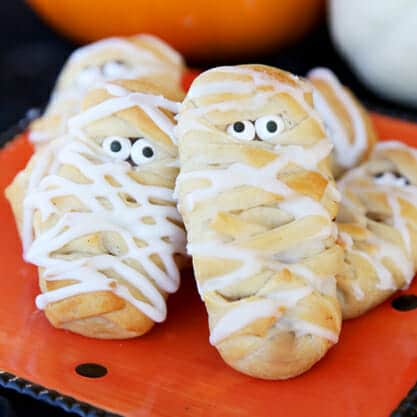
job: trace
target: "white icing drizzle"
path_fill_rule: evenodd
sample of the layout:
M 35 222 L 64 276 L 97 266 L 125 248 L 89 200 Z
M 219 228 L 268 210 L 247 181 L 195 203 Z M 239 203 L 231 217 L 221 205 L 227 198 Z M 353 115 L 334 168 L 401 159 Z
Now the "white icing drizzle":
M 379 192 L 384 193 L 391 212 L 391 225 L 400 233 L 404 248 L 393 244 L 373 233 L 367 238 L 367 242 L 375 248 L 370 255 L 362 250 L 353 249 L 354 243 L 351 236 L 343 232 L 338 235 L 346 245 L 346 249 L 352 253 L 365 259 L 375 270 L 379 280 L 377 288 L 381 290 L 393 290 L 398 289 L 392 274 L 383 263 L 384 258 L 389 259 L 403 275 L 406 288 L 414 277 L 415 271 L 412 257 L 411 236 L 407 221 L 401 213 L 399 199 L 405 200 L 417 207 L 417 188 L 413 185 L 407 185 L 405 178 L 395 176 L 391 172 L 387 172 L 382 175 L 375 177 L 367 171 L 364 165 L 348 173 L 338 184 L 343 196 L 342 204 L 350 209 L 354 213 L 359 214 L 357 205 L 351 201 L 345 191 L 347 189 L 354 194 L 363 194 Z M 375 148 L 373 154 L 377 159 L 379 152 L 392 149 L 401 149 L 414 156 L 417 165 L 417 152 L 400 142 L 391 141 L 378 143 Z M 355 184 L 355 180 L 369 178 L 368 183 L 361 185 Z M 358 300 L 364 297 L 362 293 L 353 288 L 354 294 Z M 361 217 L 365 214 L 361 213 Z
M 366 127 L 357 105 L 346 92 L 341 84 L 334 74 L 328 68 L 316 68 L 308 73 L 308 78 L 321 80 L 327 83 L 343 105 L 349 116 L 353 129 L 354 136 L 352 144 L 349 139 L 348 133 L 331 106 L 317 88 L 313 92 L 314 104 L 329 130 L 329 135 L 335 146 L 335 156 L 339 165 L 345 168 L 350 168 L 357 164 L 367 148 L 367 138 Z
M 138 71 L 146 72 L 146 74 L 150 72 L 161 70 L 161 59 L 145 46 L 144 47 L 137 45 L 129 40 L 128 38 L 107 38 L 82 47 L 73 52 L 73 53 L 69 59 L 69 63 L 73 64 L 88 60 L 93 53 L 97 53 L 112 49 L 117 50 L 121 50 L 125 52 L 127 56 L 136 57 L 139 53 L 143 67 L 138 69 Z M 156 46 L 165 56 L 169 57 L 171 64 L 181 66 L 182 60 L 181 56 L 169 47 L 151 35 L 142 34 L 135 37 L 139 40 L 144 39 Z
M 377 143 L 373 151 L 374 155 L 384 151 L 385 150 L 394 149 L 402 150 L 413 156 L 413 158 L 417 160 L 417 149 L 409 146 L 407 145 L 403 142 L 396 140 L 385 140 Z
M 180 83 L 182 60 L 180 55 L 167 45 L 150 35 L 138 35 L 132 39 L 146 40 L 145 45 L 139 45 L 126 38 L 110 38 L 98 41 L 78 49 L 71 55 L 61 76 L 60 81 L 68 76 L 72 68 L 79 66 L 90 61 L 92 55 L 107 52 L 109 56 L 107 61 L 103 62 L 100 66 L 96 65 L 85 67 L 80 70 L 70 85 L 63 87 L 58 82 L 58 88 L 53 92 L 45 114 L 52 115 L 56 114 L 62 117 L 59 132 L 66 132 L 67 119 L 78 111 L 82 100 L 89 88 L 102 86 L 107 82 L 119 79 L 132 79 L 150 77 L 171 77 L 174 83 Z M 29 133 L 29 139 L 34 143 L 46 142 L 52 139 L 48 131 L 34 130 Z M 148 47 L 146 43 L 154 47 L 164 59 Z M 119 54 L 115 55 L 116 50 Z M 119 63 L 120 58 L 123 62 Z
M 353 291 L 354 297 L 358 300 L 362 300 L 365 298 L 365 294 L 364 292 L 357 281 L 354 281 L 351 285 Z
M 287 330 L 288 328 L 292 329 L 295 333 L 296 337 L 300 337 L 312 334 L 322 338 L 327 339 L 334 343 L 338 343 L 338 335 L 322 326 L 317 325 L 313 323 L 298 319 L 298 318 L 295 319 L 287 317 L 282 317 L 278 322 L 277 320 L 276 328 Z
M 277 319 L 281 317 L 286 308 L 294 307 L 300 300 L 312 293 L 312 288 L 308 287 L 300 287 L 300 288 L 268 294 L 268 299 L 242 303 L 236 307 L 233 307 L 230 312 L 221 318 L 211 333 L 210 338 L 210 342 L 213 346 L 218 343 L 228 336 L 231 332 L 235 332 L 245 327 L 257 319 L 275 316 Z
M 302 196 L 295 196 L 294 192 L 284 183 L 276 178 L 275 174 L 289 163 L 292 162 L 304 167 L 304 160 L 309 170 L 316 170 L 317 163 L 328 155 L 331 150 L 331 146 L 327 140 L 322 140 L 308 149 L 298 146 L 284 146 L 276 145 L 275 150 L 278 157 L 270 163 L 261 168 L 252 167 L 242 163 L 234 163 L 225 168 L 219 169 L 211 169 L 188 172 L 181 172 L 177 179 L 177 184 L 193 179 L 209 179 L 211 183 L 209 187 L 195 190 L 188 194 L 185 200 L 185 209 L 192 210 L 197 203 L 214 196 L 224 191 L 232 189 L 239 186 L 253 186 L 268 192 L 280 195 L 287 198 L 284 202 L 279 204 L 285 207 L 297 218 L 302 217 L 304 213 L 313 214 L 327 215 L 321 204 L 310 198 Z M 296 200 L 290 200 L 290 197 L 296 198 Z
M 354 242 L 351 236 L 345 232 L 340 232 L 339 236 L 346 247 L 346 250 L 352 254 L 364 258 L 375 270 L 379 280 L 377 287 L 381 289 L 395 289 L 395 284 L 391 272 L 382 264 L 382 258 L 386 253 L 386 251 L 381 250 L 380 242 L 376 242 L 375 238 L 370 239 L 369 243 L 373 242 L 377 244 L 378 248 L 377 252 L 371 255 L 363 251 L 357 250 L 353 248 Z M 352 285 L 354 294 L 357 299 L 362 299 L 364 295 L 362 290 L 357 282 Z
M 252 251 L 239 248 L 228 245 L 217 239 L 215 243 L 210 242 L 202 243 L 189 243 L 187 246 L 187 253 L 193 256 L 203 256 L 207 257 L 214 256 L 218 257 L 220 252 L 222 254 L 222 258 L 229 259 L 235 259 L 241 261 L 241 266 L 232 272 L 213 278 L 199 285 L 199 291 L 202 298 L 206 292 L 218 290 L 228 286 L 239 282 L 247 277 L 260 271 L 262 264 L 261 260 L 256 257 Z
M 42 179 L 50 171 L 52 172 L 56 170 L 58 162 L 55 155 L 60 146 L 67 140 L 66 135 L 50 144 L 48 147 L 43 149 L 36 154 L 35 158 L 37 158 L 28 181 L 26 192 L 27 197 L 34 192 Z M 22 242 L 24 253 L 28 250 L 32 242 L 33 214 L 33 210 L 25 199 L 23 203 L 24 211 L 23 209 L 22 224 Z
M 142 109 L 160 129 L 176 144 L 176 140 L 173 132 L 175 124 L 162 112 L 161 108 L 174 113 L 178 112 L 180 103 L 169 100 L 162 96 L 159 96 L 137 92 L 133 92 L 117 85 L 109 84 L 105 84 L 105 88 L 107 92 L 115 97 L 88 109 L 78 115 L 71 118 L 68 122 L 69 133 L 79 136 L 82 135 L 82 128 L 87 125 L 93 122 L 108 116 L 116 112 L 136 106 Z
M 213 111 L 217 111 L 226 112 L 231 110 L 236 111 L 244 111 L 251 107 L 255 109 L 259 108 L 266 104 L 271 97 L 277 94 L 287 94 L 292 96 L 308 115 L 314 119 L 321 126 L 323 126 L 322 119 L 314 108 L 307 103 L 304 97 L 304 93 L 312 93 L 311 89 L 306 83 L 301 86 L 294 87 L 287 83 L 282 83 L 261 72 L 249 68 L 237 67 L 219 67 L 212 71 L 249 76 L 251 80 L 245 81 L 228 79 L 227 82 L 214 82 L 194 83 L 191 86 L 187 95 L 189 97 L 199 97 L 203 95 L 216 94 L 219 92 L 217 89 L 220 88 L 220 92 L 224 92 L 228 84 L 229 87 L 228 92 L 242 92 L 249 96 L 240 101 L 234 100 L 230 100 L 220 103 L 201 105 L 199 108 L 189 109 L 188 112 L 190 114 L 189 121 L 182 124 L 180 134 L 184 134 L 190 130 L 194 130 L 196 120 L 199 116 L 203 116 Z M 198 130 L 205 130 L 206 125 L 197 122 L 199 126 Z
M 181 222 L 181 218 L 175 206 L 152 203 L 155 199 L 174 203 L 172 190 L 164 187 L 139 184 L 129 174 L 132 168 L 128 162 L 115 160 L 105 153 L 100 146 L 82 136 L 50 143 L 36 162 L 29 181 L 29 185 L 24 204 L 23 227 L 24 255 L 26 260 L 44 269 L 43 276 L 47 281 L 76 280 L 75 284 L 43 293 L 36 298 L 37 306 L 42 309 L 49 304 L 78 294 L 97 291 L 110 291 L 129 302 L 154 321 L 159 322 L 166 318 L 166 303 L 159 290 L 169 293 L 176 291 L 179 285 L 179 273 L 174 258 L 175 253 L 184 253 L 185 235 L 184 230 L 169 220 Z M 124 254 L 89 254 L 74 260 L 54 254 L 71 242 L 87 235 L 112 231 L 122 239 L 127 249 Z M 151 106 L 164 106 L 170 110 L 177 110 L 177 104 L 155 96 L 135 95 L 133 101 L 129 95 L 108 100 L 90 109 L 73 120 L 74 132 L 92 121 L 109 115 L 130 103 L 130 106 L 140 106 L 139 100 L 143 99 L 153 112 L 159 112 Z M 74 197 L 82 204 L 83 210 L 72 212 L 61 212 L 54 202 L 59 197 Z M 36 210 L 43 222 L 55 214 L 59 219 L 49 228 L 33 237 L 33 214 Z M 90 182 L 78 183 L 59 175 L 58 168 L 64 165 L 68 165 L 78 170 Z M 125 285 L 112 278 L 110 271 L 121 277 L 144 295 L 146 301 L 137 300 Z M 137 205 L 127 205 L 122 197 L 124 193 L 136 200 Z M 131 260 L 139 262 L 145 272 L 140 272 L 127 263 Z M 159 256 L 162 266 L 158 267 L 151 258 L 154 254 Z M 145 217 L 153 218 L 154 224 L 145 224 L 140 220 Z M 116 182 L 116 186 L 110 184 L 105 178 L 110 175 Z M 145 247 L 139 247 L 134 239 L 146 242 Z M 107 201 L 111 207 L 102 204 L 101 199 Z
M 265 299 L 256 301 L 248 303 L 243 303 L 237 307 L 233 307 L 230 311 L 223 316 L 211 331 L 209 340 L 212 345 L 216 345 L 232 333 L 233 333 L 243 328 L 258 319 L 274 316 L 279 316 L 279 312 L 277 310 L 277 302 L 269 299 Z
M 29 138 L 30 142 L 35 143 L 41 143 L 49 141 L 51 139 L 49 134 L 47 132 L 39 130 L 30 130 L 29 133 Z
M 400 232 L 408 255 L 411 256 L 411 238 L 409 230 L 404 219 L 401 215 L 401 210 L 397 198 L 391 195 L 388 195 L 388 201 L 393 213 L 393 226 Z
M 378 248 L 377 252 L 371 256 L 374 266 L 381 280 L 379 284 L 378 288 L 383 289 L 390 289 L 395 288 L 395 284 L 393 280 L 392 275 L 382 263 L 382 258 L 387 257 L 394 263 L 404 276 L 405 281 L 409 284 L 414 276 L 414 269 L 413 262 L 411 258 L 411 236 L 405 220 L 401 214 L 398 201 L 398 197 L 404 198 L 401 192 L 402 187 L 396 189 L 391 186 L 387 190 L 386 186 L 375 184 L 374 187 L 364 188 L 350 187 L 350 191 L 365 193 L 378 191 L 378 187 L 386 194 L 388 203 L 390 207 L 392 215 L 392 224 L 400 233 L 404 244 L 405 252 L 400 248 L 373 234 L 372 237 L 368 238 L 368 242 L 374 245 Z M 344 203 L 351 200 L 344 196 Z M 407 188 L 413 188 L 416 193 L 417 191 L 416 187 L 407 186 Z M 350 202 L 350 207 L 355 207 L 354 203 Z M 406 192 L 413 192 L 411 189 Z
M 219 94 L 225 93 L 244 94 L 249 94 L 253 93 L 253 87 L 252 83 L 247 82 L 243 81 L 235 81 L 232 83 L 228 80 L 226 81 L 219 81 L 202 84 L 197 86 L 193 86 L 188 93 L 188 97 L 191 99 L 199 98 L 212 93 Z
M 345 248 L 350 249 L 352 248 L 354 243 L 352 238 L 348 233 L 344 232 L 339 232 L 339 237 L 342 242 L 347 247 Z
M 353 254 L 361 257 L 365 259 L 368 263 L 372 265 L 376 272 L 376 274 L 379 280 L 377 287 L 382 290 L 396 289 L 391 272 L 383 265 L 380 259 L 380 254 L 379 250 L 377 256 L 372 256 L 363 251 L 356 250 L 352 249 L 351 252 Z
M 326 138 L 308 148 L 295 145 L 276 145 L 273 150 L 277 157 L 271 162 L 259 168 L 241 162 L 210 169 L 191 171 L 182 171 L 177 178 L 176 194 L 185 182 L 198 179 L 209 180 L 210 184 L 206 187 L 189 191 L 181 203 L 181 208 L 186 212 L 194 211 L 198 204 L 233 189 L 245 186 L 250 186 L 282 196 L 284 201 L 277 203 L 277 207 L 287 212 L 297 219 L 309 216 L 321 216 L 328 222 L 329 226 L 310 238 L 323 241 L 336 234 L 330 216 L 323 206 L 312 198 L 298 194 L 277 178 L 277 173 L 291 162 L 310 171 L 318 171 L 318 164 L 331 153 L 332 146 Z M 204 243 L 193 241 L 188 244 L 188 252 L 194 256 L 218 258 L 237 261 L 240 265 L 231 272 L 211 278 L 199 284 L 199 292 L 204 300 L 205 293 L 223 289 L 260 272 L 266 265 L 273 270 L 279 271 L 286 269 L 304 278 L 308 286 L 299 288 L 293 292 L 270 294 L 262 299 L 249 302 L 244 301 L 233 307 L 221 318 L 211 330 L 210 342 L 214 345 L 258 319 L 273 316 L 280 318 L 282 309 L 292 307 L 314 290 L 335 296 L 335 277 L 324 278 L 315 276 L 308 268 L 298 264 L 287 263 L 277 260 L 273 256 L 254 250 L 247 250 L 216 238 Z M 182 115 L 176 132 L 178 136 L 193 132 L 206 131 L 218 136 L 220 132 L 206 123 L 206 115 L 212 111 L 226 112 L 230 110 L 238 111 L 258 108 L 267 102 L 269 98 L 278 93 L 286 93 L 291 95 L 309 116 L 321 123 L 317 113 L 306 102 L 304 98 L 305 90 L 281 83 L 260 72 L 251 69 L 238 67 L 221 67 L 211 71 L 241 74 L 251 76 L 249 81 L 236 81 L 193 83 L 187 96 L 191 99 L 207 95 L 231 92 L 237 94 L 253 95 L 240 102 L 235 100 L 189 108 Z M 309 323 L 288 323 L 287 329 L 306 334 L 313 334 L 335 341 L 338 337 L 332 332 Z M 339 197 L 337 190 L 333 187 L 330 192 Z

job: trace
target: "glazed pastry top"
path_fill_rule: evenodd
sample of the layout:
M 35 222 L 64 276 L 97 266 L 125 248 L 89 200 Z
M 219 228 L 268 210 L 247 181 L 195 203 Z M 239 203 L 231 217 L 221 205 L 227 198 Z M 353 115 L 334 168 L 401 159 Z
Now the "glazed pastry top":
M 227 298 L 227 293 L 250 277 L 265 272 L 265 266 L 277 272 L 285 270 L 300 278 L 303 284 L 291 285 L 282 292 L 245 297 L 211 326 L 211 343 L 217 345 L 230 335 L 262 317 L 281 317 L 277 324 L 291 329 L 300 335 L 312 333 L 335 342 L 337 338 L 337 330 L 282 315 L 315 291 L 335 297 L 335 276 L 319 277 L 302 262 L 334 245 L 336 231 L 334 223 L 339 196 L 329 171 L 329 156 L 332 146 L 324 132 L 321 120 L 313 108 L 311 87 L 300 79 L 282 71 L 263 66 L 249 65 L 233 67 L 220 67 L 200 75 L 192 84 L 178 118 L 177 134 L 180 138 L 181 172 L 177 180 L 177 193 L 180 197 L 180 209 L 188 230 L 188 252 L 193 255 L 200 294 L 206 302 L 216 293 Z M 307 225 L 303 236 L 289 236 L 278 243 L 285 228 L 291 224 Z M 213 272 L 205 259 L 211 260 L 219 258 L 224 266 Z
M 334 145 L 334 155 L 337 164 L 343 170 L 351 168 L 359 164 L 371 148 L 376 139 L 373 130 L 369 125 L 368 117 L 361 105 L 347 89 L 342 85 L 333 72 L 326 68 L 315 68 L 308 73 L 308 77 L 316 87 L 313 94 L 315 107 L 324 121 L 327 132 Z
M 84 92 L 89 88 L 103 82 L 119 79 L 126 79 L 166 77 L 175 85 L 179 85 L 184 64 L 182 58 L 178 53 L 156 37 L 144 34 L 125 38 L 109 38 L 85 46 L 75 51 L 69 59 L 61 74 L 56 87 L 57 92 L 63 91 Z
M 46 292 L 37 297 L 37 306 L 42 309 L 49 303 L 82 293 L 97 291 L 111 291 L 132 304 L 155 322 L 163 321 L 167 312 L 163 293 L 173 293 L 179 286 L 179 274 L 174 255 L 184 252 L 185 236 L 172 194 L 176 175 L 178 171 L 177 150 L 173 140 L 174 115 L 179 107 L 178 97 L 172 94 L 162 95 L 165 90 L 148 82 L 130 81 L 113 82 L 93 91 L 86 97 L 82 112 L 70 120 L 70 134 L 50 144 L 40 151 L 31 174 L 24 206 L 22 233 L 26 259 L 40 267 L 46 281 L 73 280 L 72 284 Z M 95 253 L 79 253 L 78 244 L 90 248 L 88 239 L 99 239 Z M 134 296 L 139 290 L 141 297 Z
M 109 38 L 85 46 L 78 49 L 70 56 L 59 77 L 45 113 L 48 116 L 62 116 L 62 120 L 47 119 L 42 123 L 34 123 L 30 138 L 34 142 L 42 142 L 52 139 L 48 129 L 55 128 L 61 133 L 66 131 L 67 118 L 78 112 L 82 100 L 87 91 L 93 87 L 98 87 L 109 81 L 120 79 L 134 79 L 143 78 L 152 79 L 170 90 L 174 88 L 181 89 L 181 79 L 184 68 L 183 58 L 174 50 L 162 41 L 152 36 L 143 34 L 126 38 Z
M 402 286 L 408 286 L 414 276 L 417 260 L 415 253 L 417 238 L 415 231 L 417 224 L 417 151 L 399 142 L 393 141 L 381 142 L 376 145 L 369 161 L 361 166 L 347 173 L 337 184 L 343 195 L 338 221 L 341 240 L 348 251 L 366 259 L 376 271 L 379 281 L 376 287 L 381 290 L 396 290 L 398 286 L 393 271 L 397 271 L 402 277 Z M 365 295 L 358 289 L 355 294 L 358 299 L 362 299 Z

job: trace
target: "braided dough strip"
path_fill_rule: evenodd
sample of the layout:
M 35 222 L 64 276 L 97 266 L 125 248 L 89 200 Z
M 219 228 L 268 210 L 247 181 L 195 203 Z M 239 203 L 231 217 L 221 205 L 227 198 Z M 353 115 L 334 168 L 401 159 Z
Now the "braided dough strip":
M 110 38 L 98 41 L 80 48 L 73 52 L 64 66 L 53 91 L 47 108 L 43 116 L 32 123 L 30 134 L 30 140 L 38 147 L 67 132 L 67 120 L 79 112 L 83 98 L 88 90 L 103 83 L 117 79 L 132 79 L 145 78 L 161 85 L 166 89 L 174 89 L 181 90 L 181 80 L 184 69 L 184 62 L 182 57 L 168 45 L 154 36 L 143 34 L 124 38 Z
M 340 243 L 345 247 L 345 266 L 343 272 L 337 277 L 338 295 L 341 303 L 344 318 L 352 318 L 360 315 L 384 301 L 397 290 L 408 286 L 416 273 L 417 261 L 417 151 L 400 142 L 393 141 L 377 143 L 368 162 L 350 171 L 337 183 L 343 197 L 337 219 Z
M 372 123 L 366 110 L 356 98 L 353 93 L 340 83 L 335 74 L 326 68 L 315 68 L 308 73 L 308 78 L 314 87 L 314 104 L 316 109 L 322 118 L 326 127 L 328 134 L 334 145 L 334 150 L 332 154 L 332 171 L 336 178 L 337 178 L 347 170 L 356 166 L 368 158 L 377 139 L 377 135 L 373 127 Z
M 96 338 L 127 338 L 141 335 L 166 317 L 166 296 L 178 289 L 180 277 L 177 264 L 181 264 L 180 254 L 185 252 L 185 233 L 173 199 L 173 188 L 178 171 L 177 148 L 171 139 L 175 113 L 179 105 L 177 96 L 163 98 L 164 88 L 144 81 L 119 81 L 90 92 L 85 101 L 84 110 L 70 121 L 72 127 L 69 135 L 52 142 L 35 154 L 25 170 L 20 173 L 6 192 L 14 210 L 23 241 L 25 259 L 39 267 L 40 286 L 42 293 L 36 300 L 38 308 L 43 309 L 53 326 Z M 116 160 L 102 147 L 107 135 L 125 138 L 145 137 L 156 155 L 151 162 L 133 167 L 127 160 Z
M 321 123 L 312 106 L 312 92 L 308 84 L 285 71 L 259 65 L 214 68 L 199 76 L 191 86 L 178 117 L 177 130 L 181 167 L 176 190 L 188 237 L 188 252 L 192 255 L 195 274 L 200 294 L 206 305 L 209 317 L 210 341 L 229 365 L 246 374 L 265 379 L 285 379 L 302 373 L 316 363 L 337 340 L 340 330 L 341 316 L 335 290 L 335 274 L 340 270 L 343 258 L 341 248 L 335 244 L 336 228 L 332 219 L 336 216 L 338 196 L 329 168 L 330 141 L 326 137 Z M 227 132 L 236 121 L 259 121 L 265 115 L 273 115 L 285 129 L 269 141 L 259 140 L 238 140 Z

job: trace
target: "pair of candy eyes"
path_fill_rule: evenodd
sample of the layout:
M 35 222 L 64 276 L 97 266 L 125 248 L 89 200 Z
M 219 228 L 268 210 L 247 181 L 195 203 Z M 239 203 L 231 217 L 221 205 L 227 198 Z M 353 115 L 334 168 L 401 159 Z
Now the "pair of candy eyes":
M 96 79 L 103 76 L 106 78 L 115 78 L 123 76 L 126 71 L 127 71 L 128 67 L 123 61 L 117 60 L 112 61 L 108 61 L 101 65 L 91 66 L 86 67 L 80 72 L 78 76 L 77 81 L 81 86 L 87 86 L 91 84 Z
M 227 133 L 238 140 L 246 141 L 250 141 L 256 138 L 267 141 L 272 139 L 285 130 L 285 123 L 282 117 L 275 115 L 269 115 L 258 118 L 255 122 L 249 120 L 237 121 L 227 127 Z
M 135 165 L 140 165 L 152 161 L 155 157 L 156 152 L 153 145 L 147 140 L 143 138 L 136 138 L 133 143 L 129 138 L 115 136 L 111 136 L 104 139 L 102 146 L 105 153 L 117 160 L 130 160 Z
M 388 171 L 386 172 L 379 172 L 373 175 L 374 179 L 379 180 L 383 179 L 384 177 L 391 176 L 389 177 L 396 179 L 394 180 L 398 182 L 402 181 L 405 186 L 411 185 L 411 183 L 409 179 L 400 173 L 396 171 Z

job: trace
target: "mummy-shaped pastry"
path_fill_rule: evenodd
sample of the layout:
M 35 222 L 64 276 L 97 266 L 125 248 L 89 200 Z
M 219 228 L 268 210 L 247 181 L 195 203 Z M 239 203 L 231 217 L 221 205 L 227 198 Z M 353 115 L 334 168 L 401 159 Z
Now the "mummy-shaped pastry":
M 332 219 L 336 216 L 338 196 L 329 168 L 330 142 L 313 108 L 311 88 L 307 83 L 286 72 L 260 65 L 245 65 L 233 67 L 222 67 L 205 72 L 194 81 L 179 113 L 177 130 L 181 168 L 177 183 L 180 211 L 183 216 L 188 235 L 188 250 L 191 255 L 200 294 L 208 310 L 211 342 L 229 365 L 246 374 L 267 379 L 284 379 L 304 372 L 320 359 L 338 339 L 341 319 L 340 309 L 336 299 L 335 276 L 342 262 L 341 248 L 335 244 L 336 229 Z
M 149 35 L 139 35 L 127 38 L 111 38 L 99 41 L 76 50 L 70 57 L 61 72 L 44 115 L 31 124 L 30 140 L 36 145 L 40 145 L 66 132 L 68 119 L 79 111 L 83 97 L 90 88 L 101 83 L 117 79 L 132 79 L 145 78 L 155 80 L 158 84 L 170 89 L 181 89 L 181 79 L 184 67 L 183 59 L 179 54 L 161 40 Z
M 308 77 L 315 87 L 314 96 L 314 104 L 316 109 L 322 118 L 325 124 L 327 132 L 334 145 L 334 149 L 332 157 L 332 171 L 337 178 L 345 171 L 358 165 L 368 157 L 377 139 L 376 133 L 366 110 L 348 89 L 342 85 L 335 75 L 329 69 L 323 68 L 316 68 L 309 72 Z
M 382 142 L 377 144 L 369 161 L 347 173 L 338 183 L 342 196 L 342 201 L 337 219 L 341 244 L 345 247 L 345 270 L 337 277 L 338 295 L 341 303 L 344 318 L 356 317 L 382 302 L 394 292 L 409 285 L 416 271 L 417 263 L 417 151 L 399 142 Z
M 23 241 L 25 259 L 39 267 L 40 286 L 42 293 L 36 300 L 37 308 L 44 309 L 47 317 L 54 326 L 95 338 L 127 338 L 141 335 L 166 317 L 166 296 L 176 290 L 179 284 L 178 264 L 185 249 L 185 237 L 182 222 L 173 199 L 173 187 L 178 170 L 177 149 L 172 132 L 180 97 L 167 95 L 164 88 L 142 81 L 129 80 L 114 82 L 87 94 L 82 112 L 70 120 L 71 133 L 47 145 L 35 154 L 27 168 L 18 175 L 6 193 L 12 204 Z

